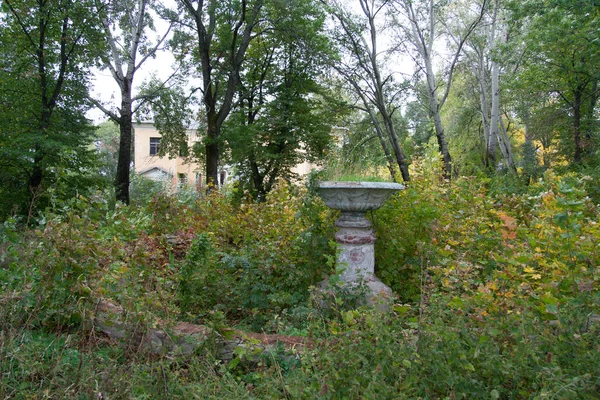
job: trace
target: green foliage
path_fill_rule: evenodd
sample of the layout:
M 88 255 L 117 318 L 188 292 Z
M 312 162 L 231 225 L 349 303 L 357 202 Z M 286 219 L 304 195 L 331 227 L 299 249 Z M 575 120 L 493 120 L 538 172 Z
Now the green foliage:
M 190 99 L 185 94 L 181 88 L 182 82 L 177 85 L 173 82 L 169 83 L 175 87 L 165 87 L 165 82 L 160 81 L 155 76 L 150 81 L 146 82 L 141 86 L 140 91 L 142 96 L 146 96 L 147 100 L 142 109 L 138 111 L 137 117 L 142 120 L 153 121 L 154 125 L 161 136 L 161 146 L 159 146 L 159 153 L 160 157 L 167 156 L 170 158 L 181 156 L 190 156 L 190 149 L 188 149 L 188 127 L 191 126 L 191 112 L 189 108 Z
M 90 3 L 86 1 L 74 2 L 39 2 L 21 0 L 1 3 L 2 22 L 0 28 L 0 167 L 0 221 L 11 215 L 25 216 L 29 223 L 55 198 L 63 201 L 99 182 L 94 179 L 95 160 L 88 147 L 93 129 L 84 115 L 90 105 L 86 102 L 88 71 L 86 67 L 91 61 L 90 54 L 101 41 L 98 37 L 97 22 L 89 12 Z
M 138 174 L 132 173 L 130 177 L 130 204 L 132 204 L 139 207 L 145 205 L 159 197 L 167 190 L 170 183 L 166 179 L 163 181 L 159 181 L 147 178 Z
M 470 76 L 471 71 L 466 67 L 458 70 L 453 80 L 453 85 L 442 114 L 444 125 L 447 132 L 450 152 L 453 157 L 453 168 L 460 175 L 466 176 L 475 175 L 481 175 L 484 168 L 484 159 L 486 147 L 481 119 L 481 114 L 478 89 L 474 89 L 472 80 L 477 82 L 475 77 Z M 429 145 L 433 143 L 430 138 Z
M 324 234 L 330 232 L 323 204 L 307 197 L 303 205 L 300 198 L 293 195 L 287 185 L 281 184 L 269 195 L 264 203 L 254 204 L 244 204 L 238 209 L 233 209 L 219 194 L 209 195 L 209 202 L 202 204 L 203 212 L 207 214 L 207 233 L 199 236 L 195 239 L 181 270 L 181 278 L 187 282 L 180 287 L 180 296 L 182 311 L 191 314 L 192 318 L 206 315 L 214 310 L 225 312 L 229 318 L 244 319 L 255 328 L 262 327 L 278 314 L 290 312 L 308 303 L 308 288 L 323 279 L 328 271 L 323 254 L 329 254 L 328 239 Z
M 178 292 L 179 296 L 179 306 L 186 314 L 191 315 L 194 320 L 203 313 L 211 312 L 218 307 L 210 302 L 222 299 L 226 300 L 230 297 L 227 292 L 231 287 L 234 282 L 230 278 L 229 274 L 224 273 L 216 268 L 217 261 L 215 252 L 210 242 L 208 235 L 202 233 L 193 240 L 187 253 L 186 258 L 180 270 L 179 277 L 180 280 Z M 225 307 L 218 308 L 225 309 Z
M 536 114 L 546 114 L 545 118 L 539 119 L 536 136 L 551 137 L 558 131 L 559 150 L 569 162 L 575 166 L 592 158 L 596 151 L 598 131 L 596 111 L 599 97 L 597 88 L 599 75 L 596 66 L 600 59 L 599 46 L 590 44 L 597 41 L 599 7 L 593 2 L 579 1 L 567 2 L 559 0 L 533 0 L 524 2 L 516 1 L 507 2 L 514 22 L 524 25 L 524 29 L 520 31 L 517 43 L 525 48 L 519 51 L 519 59 L 510 62 L 519 64 L 520 70 L 513 82 L 513 90 L 523 93 L 520 103 L 525 104 L 525 112 L 521 112 L 524 122 L 535 122 Z M 510 47 L 505 54 L 517 54 Z
M 88 213 L 83 212 L 88 203 L 87 199 L 80 197 L 63 206 L 60 216 L 54 218 L 50 217 L 43 229 L 34 232 L 21 242 L 12 242 L 7 257 L 7 268 L 2 270 L 6 291 L 20 291 L 20 296 L 8 304 L 8 309 L 16 313 L 12 316 L 9 311 L 4 317 L 12 320 L 16 323 L 25 323 L 44 326 L 58 330 L 71 329 L 81 323 L 89 306 L 91 290 L 88 285 L 88 279 L 95 273 L 97 264 L 95 256 L 100 256 L 101 251 L 96 249 L 96 244 L 99 239 L 98 233 L 92 228 L 97 224 Z M 29 266 L 26 272 L 21 270 L 19 265 L 26 260 Z
M 364 308 L 343 290 L 333 291 L 329 310 L 310 308 L 309 288 L 332 274 L 335 255 L 332 247 L 334 213 L 303 189 L 279 185 L 263 202 L 234 205 L 218 192 L 186 202 L 162 194 L 143 207 L 117 205 L 112 211 L 109 201 L 100 196 L 76 199 L 46 214 L 43 229 L 20 231 L 14 219 L 6 222 L 0 232 L 0 396 L 5 397 L 153 397 L 164 392 L 171 398 L 423 398 L 597 398 L 600 388 L 598 271 L 600 259 L 598 209 L 584 191 L 587 177 L 574 174 L 559 176 L 550 171 L 527 186 L 511 186 L 500 177 L 492 179 L 462 178 L 442 186 L 422 167 L 414 170 L 412 182 L 372 216 L 378 236 L 376 252 L 377 275 L 401 297 L 386 314 Z M 148 356 L 140 347 L 110 342 L 90 328 L 97 299 L 106 299 L 123 308 L 129 321 L 141 330 L 160 321 L 198 320 L 225 335 L 233 324 L 260 331 L 307 336 L 308 344 L 296 354 L 280 344 L 263 353 L 251 347 L 238 347 L 232 359 L 220 363 L 211 343 L 185 358 Z
M 98 153 L 98 158 L 101 165 L 98 172 L 110 183 L 114 182 L 117 168 L 119 141 L 119 128 L 117 124 L 112 121 L 108 120 L 99 124 L 96 129 L 95 136 L 96 141 L 95 146 Z
M 434 223 L 440 215 L 440 210 L 436 205 L 440 200 L 440 194 L 429 190 L 422 186 L 417 181 L 387 201 L 385 205 L 374 214 L 374 225 L 378 239 L 375 244 L 376 266 L 376 275 L 389 285 L 400 297 L 402 301 L 413 302 L 418 300 L 420 295 L 423 260 L 426 256 L 427 248 L 425 244 L 430 240 Z
M 261 32 L 251 44 L 247 52 L 244 71 L 241 80 L 240 100 L 234 108 L 231 117 L 225 124 L 223 130 L 223 143 L 229 144 L 231 161 L 235 164 L 240 188 L 248 191 L 262 202 L 281 177 L 289 182 L 297 178 L 294 168 L 302 163 L 321 161 L 331 141 L 331 127 L 338 118 L 339 102 L 319 78 L 325 69 L 327 61 L 333 57 L 330 43 L 324 32 L 324 13 L 319 3 L 311 0 L 295 0 L 286 2 L 267 2 L 265 9 L 266 16 Z

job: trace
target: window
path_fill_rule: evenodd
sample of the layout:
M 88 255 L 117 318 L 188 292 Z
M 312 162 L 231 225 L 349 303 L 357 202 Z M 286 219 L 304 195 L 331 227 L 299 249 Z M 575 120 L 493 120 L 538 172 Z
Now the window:
M 186 187 L 187 181 L 187 175 L 184 173 L 179 173 L 178 176 L 178 183 L 179 189 L 183 189 Z
M 159 149 L 160 138 L 152 137 L 150 139 L 150 149 L 149 154 L 150 156 L 154 156 L 158 155 Z

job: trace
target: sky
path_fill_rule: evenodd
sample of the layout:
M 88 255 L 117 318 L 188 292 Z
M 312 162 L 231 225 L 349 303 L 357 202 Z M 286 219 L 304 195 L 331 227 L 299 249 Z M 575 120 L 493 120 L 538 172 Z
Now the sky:
M 109 108 L 113 109 L 120 104 L 121 97 L 119 87 L 108 69 L 94 69 L 93 74 L 91 96 L 100 101 Z M 174 56 L 169 52 L 164 50 L 157 53 L 156 58 L 146 60 L 142 66 L 136 73 L 134 80 L 133 94 L 137 94 L 137 89 L 154 74 L 160 79 L 166 79 L 173 73 Z M 153 37 L 161 37 L 168 29 L 168 23 L 155 16 L 154 20 L 156 31 L 150 35 Z M 97 108 L 94 108 L 87 113 L 87 117 L 97 124 L 107 119 L 106 115 Z M 164 0 L 162 3 L 167 6 L 174 6 L 174 0 Z
M 94 69 L 91 94 L 96 99 L 100 101 L 106 106 L 115 110 L 120 103 L 120 93 L 119 88 L 108 69 Z M 136 74 L 134 80 L 134 87 L 133 94 L 137 93 L 137 89 L 154 74 L 159 78 L 164 80 L 170 76 L 173 70 L 174 58 L 170 52 L 166 51 L 160 51 L 157 55 L 155 59 L 148 59 Z M 404 77 L 411 74 L 413 69 L 412 63 L 405 57 L 388 63 L 400 81 Z M 88 112 L 87 116 L 96 124 L 97 124 L 107 119 L 106 115 L 98 109 L 94 108 Z M 157 17 L 154 18 L 156 29 L 152 36 L 161 37 L 168 28 L 168 24 Z M 391 37 L 387 36 L 385 32 L 378 34 L 378 50 L 382 51 L 390 46 Z M 174 7 L 176 0 L 164 0 L 163 5 Z M 361 14 L 361 11 L 356 1 L 354 12 Z

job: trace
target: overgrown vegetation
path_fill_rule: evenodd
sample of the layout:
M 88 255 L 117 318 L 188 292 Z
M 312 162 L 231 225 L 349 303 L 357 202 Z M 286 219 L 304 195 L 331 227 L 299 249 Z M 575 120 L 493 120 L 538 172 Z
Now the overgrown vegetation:
M 287 0 L 175 1 L 168 7 L 155 0 L 0 1 L 0 398 L 204 398 L 227 399 L 250 398 L 600 399 L 600 295 L 598 290 L 600 179 L 598 1 L 528 0 L 446 1 L 442 0 L 344 1 Z M 314 191 L 318 179 L 355 180 L 386 179 L 406 182 L 406 188 L 370 216 L 377 231 L 376 273 L 398 296 L 386 313 L 362 307 L 365 299 L 343 287 L 335 273 L 334 212 L 326 208 Z M 162 138 L 158 154 L 203 163 L 196 176 L 214 185 L 224 163 L 235 168 L 224 187 L 209 186 L 210 195 L 181 187 L 171 196 L 169 185 L 130 174 L 132 120 L 152 119 Z M 140 85 L 133 72 L 150 59 L 157 69 L 163 50 L 175 56 L 170 76 L 165 82 L 157 73 Z M 102 66 L 115 78 L 121 96 L 102 102 L 92 88 L 94 70 Z M 323 167 L 305 188 L 293 185 L 302 161 Z M 86 114 L 94 106 L 118 123 L 94 127 Z M 192 120 L 197 129 L 191 150 L 186 135 Z M 263 333 L 278 344 L 258 348 Z M 333 285 L 324 294 L 315 289 L 326 279 Z M 246 341 L 232 346 L 236 334 Z
M 389 313 L 344 306 L 340 300 L 325 314 L 311 302 L 309 288 L 332 274 L 334 214 L 306 190 L 280 183 L 263 203 L 233 201 L 223 194 L 181 198 L 157 195 L 145 205 L 112 208 L 105 196 L 79 197 L 47 214 L 39 228 L 22 231 L 12 219 L 3 224 L 0 239 L 0 337 L 1 398 L 149 398 L 597 398 L 600 393 L 600 304 L 598 263 L 600 259 L 598 208 L 586 195 L 586 176 L 574 174 L 559 176 L 550 171 L 528 186 L 506 188 L 501 179 L 462 178 L 451 184 L 434 184 L 425 168 L 412 170 L 413 183 L 372 215 L 378 233 L 376 266 L 378 275 L 399 297 Z M 226 333 L 232 327 L 249 331 L 304 336 L 312 344 L 293 357 L 282 345 L 260 356 L 239 349 L 231 361 L 221 361 L 210 339 L 190 356 L 156 356 L 131 338 L 118 342 L 93 328 L 99 299 L 124 308 L 127 320 L 139 333 L 158 325 L 188 320 Z

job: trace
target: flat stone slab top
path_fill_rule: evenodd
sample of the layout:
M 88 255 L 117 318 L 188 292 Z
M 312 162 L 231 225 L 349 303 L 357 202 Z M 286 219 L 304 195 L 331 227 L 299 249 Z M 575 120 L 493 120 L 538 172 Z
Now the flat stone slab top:
M 397 191 L 404 189 L 403 185 L 398 183 L 384 182 L 365 182 L 343 181 L 325 181 L 319 183 L 318 192 L 328 207 L 339 210 L 349 212 L 364 212 L 377 209 L 381 207 L 387 198 Z

